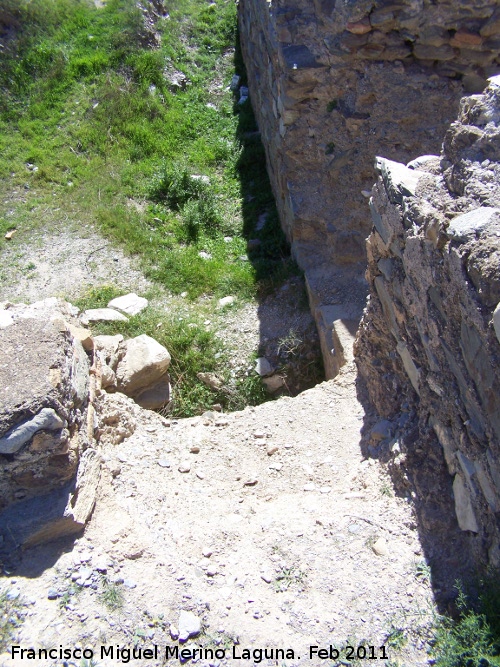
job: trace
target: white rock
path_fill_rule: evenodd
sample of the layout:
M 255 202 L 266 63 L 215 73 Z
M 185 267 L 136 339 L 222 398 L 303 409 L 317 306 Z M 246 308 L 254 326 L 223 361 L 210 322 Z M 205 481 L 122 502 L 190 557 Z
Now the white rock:
M 113 336 L 109 335 L 99 335 L 94 337 L 94 344 L 95 348 L 98 352 L 102 362 L 106 364 L 115 372 L 121 354 L 120 351 L 120 345 L 123 343 L 124 339 L 121 333 Z
M 108 308 L 116 309 L 131 316 L 137 315 L 145 309 L 148 305 L 148 300 L 133 293 L 129 293 L 129 294 L 112 299 L 108 304 Z
M 99 308 L 97 309 L 90 309 L 84 312 L 81 318 L 82 323 L 87 324 L 94 322 L 107 322 L 118 321 L 127 322 L 128 318 L 121 313 L 111 308 Z
M 260 357 L 256 359 L 255 366 L 255 370 L 261 377 L 266 376 L 272 374 L 274 370 L 269 361 L 264 357 Z
M 282 376 L 278 375 L 273 375 L 269 377 L 263 378 L 263 382 L 266 388 L 269 393 L 274 393 L 284 386 L 285 382 Z
M 499 342 L 500 342 L 500 303 L 499 303 L 496 308 L 494 312 L 493 318 L 493 322 L 496 335 Z
M 4 310 L 0 310 L 0 329 L 5 328 L 6 328 L 12 324 L 13 324 L 13 318 L 11 314 Z
M 199 634 L 201 629 L 201 623 L 199 618 L 192 612 L 184 610 L 180 612 L 178 625 L 179 627 L 179 636 L 178 634 L 179 641 L 184 642 L 191 637 L 193 637 Z
M 375 554 L 379 556 L 384 556 L 388 554 L 388 546 L 386 540 L 382 538 L 380 538 L 376 540 L 376 542 L 372 545 L 372 549 Z
M 119 389 L 130 396 L 145 388 L 157 383 L 167 371 L 171 360 L 168 350 L 146 334 L 143 334 L 135 338 L 125 341 L 125 354 L 118 364 L 116 373 Z
M 227 296 L 222 298 L 218 300 L 219 307 L 222 307 L 233 304 L 235 300 L 235 296 Z

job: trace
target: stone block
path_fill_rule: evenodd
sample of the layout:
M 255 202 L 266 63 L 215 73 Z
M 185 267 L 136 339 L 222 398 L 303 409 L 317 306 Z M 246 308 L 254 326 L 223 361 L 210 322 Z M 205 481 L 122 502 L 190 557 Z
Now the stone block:
M 94 342 L 91 334 L 88 329 L 71 324 L 67 324 L 68 329 L 70 332 L 74 339 L 78 340 L 86 351 L 92 351 L 94 348 Z
M 302 44 L 292 44 L 294 45 L 282 46 L 282 49 L 281 49 L 286 66 L 291 69 L 306 69 L 323 67 L 323 65 L 317 61 L 316 57 L 306 45 Z
M 151 337 L 144 334 L 135 338 L 127 340 L 124 345 L 125 352 L 123 358 L 119 361 L 116 370 L 118 389 L 131 397 L 140 391 L 149 387 L 159 381 L 166 372 L 170 364 L 171 358 L 168 350 Z
M 417 394 L 420 395 L 420 372 L 412 358 L 407 346 L 404 342 L 401 341 L 397 344 L 396 349 L 403 363 L 403 365 L 413 387 Z
M 433 417 L 431 417 L 430 423 L 435 432 L 439 442 L 441 444 L 448 470 L 450 474 L 454 474 L 458 472 L 457 464 L 457 460 L 455 456 L 456 448 L 455 441 L 453 437 L 453 433 L 451 429 L 442 425 Z
M 123 312 L 124 314 L 132 316 L 136 315 L 143 311 L 148 305 L 148 300 L 133 293 L 129 293 L 129 294 L 121 296 L 111 300 L 108 304 L 108 308 L 116 309 Z
M 456 56 L 453 48 L 447 44 L 440 46 L 434 46 L 417 43 L 414 47 L 413 52 L 414 56 L 420 60 L 439 61 L 447 61 L 451 60 Z
M 119 361 L 122 357 L 124 352 L 124 347 L 122 344 L 124 341 L 123 335 L 119 334 L 114 336 L 108 335 L 103 335 L 95 336 L 94 341 L 95 347 L 103 363 L 107 364 L 113 371 L 115 370 Z
M 128 318 L 118 311 L 111 308 L 99 308 L 97 309 L 90 309 L 84 312 L 81 318 L 82 323 L 87 324 L 101 322 L 127 322 Z
M 377 209 L 373 201 L 373 198 L 370 198 L 369 202 L 369 206 L 371 214 L 373 224 L 383 241 L 386 246 L 390 244 L 393 234 L 392 230 L 390 227 L 382 217 L 382 216 Z
M 474 463 L 476 478 L 483 494 L 491 510 L 494 512 L 500 511 L 500 496 L 495 490 L 487 475 L 484 467 L 481 462 L 475 461 Z
M 479 234 L 490 226 L 500 222 L 500 209 L 492 207 L 481 207 L 464 214 L 460 215 L 452 219 L 447 231 L 448 235 L 452 240 L 460 242 L 467 242 L 476 239 Z
M 414 169 L 410 169 L 403 164 L 379 157 L 377 157 L 375 166 L 377 170 L 381 175 L 389 198 L 392 203 L 402 204 L 405 196 L 414 196 L 419 180 L 426 173 Z
M 50 542 L 66 536 L 76 535 L 82 531 L 92 512 L 95 502 L 97 487 L 99 482 L 101 466 L 100 458 L 95 450 L 90 449 L 82 454 L 76 479 L 51 493 L 12 504 L 0 515 L 0 526 L 5 527 L 5 532 L 0 528 L 3 540 L 0 544 L 0 551 L 9 551 L 19 547 L 28 548 L 36 545 Z
M 393 301 L 386 286 L 386 281 L 381 276 L 377 276 L 374 280 L 374 285 L 382 305 L 383 311 L 389 326 L 389 329 L 396 340 L 400 340 L 400 335 L 396 312 Z
M 166 374 L 162 380 L 142 391 L 134 397 L 134 401 L 142 408 L 150 410 L 157 410 L 165 406 L 170 401 L 171 395 L 171 388 L 168 374 Z
M 463 478 L 459 473 L 455 477 L 453 484 L 453 492 L 455 504 L 455 512 L 459 526 L 462 531 L 470 531 L 475 533 L 479 533 L 479 526 L 474 511 L 469 491 Z
M 337 376 L 341 367 L 353 359 L 353 346 L 361 315 L 357 315 L 353 310 L 343 306 L 334 306 L 322 305 L 313 311 L 317 324 L 324 363 L 326 379 L 331 379 Z

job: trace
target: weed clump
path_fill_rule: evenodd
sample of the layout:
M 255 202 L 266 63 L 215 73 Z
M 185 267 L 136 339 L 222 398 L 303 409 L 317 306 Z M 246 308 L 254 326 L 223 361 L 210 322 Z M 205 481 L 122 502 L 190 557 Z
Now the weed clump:
M 456 621 L 445 617 L 440 618 L 436 630 L 432 652 L 435 657 L 435 667 L 491 667 L 500 665 L 500 585 L 497 578 L 491 577 L 482 582 L 478 608 L 474 609 L 471 605 L 460 584 L 457 583 L 458 594 L 457 605 L 461 617 Z

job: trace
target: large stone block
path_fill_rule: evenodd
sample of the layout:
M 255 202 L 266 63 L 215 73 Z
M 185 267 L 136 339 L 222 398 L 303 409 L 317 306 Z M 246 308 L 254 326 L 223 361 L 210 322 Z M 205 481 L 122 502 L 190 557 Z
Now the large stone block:
M 116 374 L 119 390 L 132 397 L 141 390 L 158 382 L 167 371 L 171 360 L 168 350 L 151 337 L 144 334 L 135 338 L 127 340 L 124 345 L 125 352 L 123 357 L 119 362 L 116 369 Z

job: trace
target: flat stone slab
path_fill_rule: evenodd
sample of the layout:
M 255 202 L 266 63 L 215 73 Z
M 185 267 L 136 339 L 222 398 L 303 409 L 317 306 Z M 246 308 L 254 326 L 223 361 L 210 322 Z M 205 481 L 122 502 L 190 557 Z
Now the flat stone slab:
M 377 157 L 375 166 L 377 170 L 382 176 L 386 190 L 392 203 L 397 203 L 401 204 L 405 196 L 415 196 L 417 184 L 420 178 L 427 173 L 416 169 L 411 169 L 400 163 L 389 160 L 381 157 Z
M 452 219 L 447 231 L 449 237 L 458 241 L 465 242 L 476 239 L 477 235 L 491 225 L 496 223 L 500 226 L 500 209 L 492 207 L 481 207 Z
M 129 294 L 121 296 L 111 300 L 108 304 L 108 308 L 116 309 L 128 315 L 133 316 L 138 314 L 148 307 L 148 300 L 133 293 L 129 293 Z
M 86 324 L 93 322 L 109 322 L 116 321 L 127 322 L 128 318 L 124 315 L 116 310 L 109 308 L 101 308 L 97 309 L 90 309 L 84 312 L 82 318 L 82 322 Z

